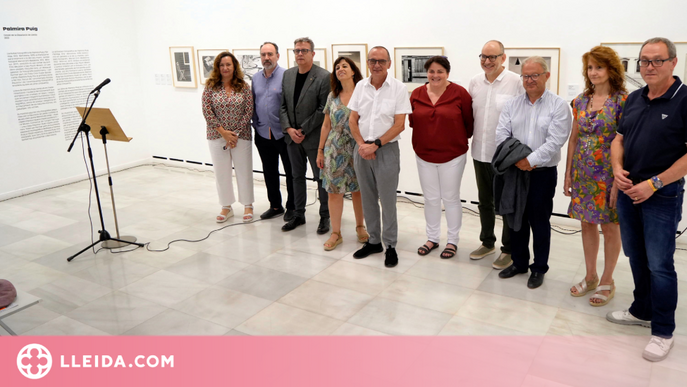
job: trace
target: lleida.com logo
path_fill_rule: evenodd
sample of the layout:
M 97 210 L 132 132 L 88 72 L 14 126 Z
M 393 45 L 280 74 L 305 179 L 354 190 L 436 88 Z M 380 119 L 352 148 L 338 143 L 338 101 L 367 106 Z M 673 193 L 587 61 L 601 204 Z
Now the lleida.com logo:
M 26 377 L 30 379 L 39 379 L 48 374 L 52 366 L 52 357 L 47 348 L 39 344 L 29 344 L 21 349 L 17 357 L 17 366 L 20 372 Z
M 108 356 L 110 355 L 73 355 L 66 357 L 60 354 L 60 368 L 70 368 L 74 369 L 83 368 L 130 368 L 134 367 L 139 368 L 174 368 L 174 355 L 167 356 L 163 355 L 161 356 L 153 355 L 147 356 L 141 355 L 135 356 L 133 362 L 127 364 L 122 355 Z M 20 350 L 17 356 L 17 366 L 19 370 L 26 378 L 33 379 L 39 379 L 45 377 L 52 367 L 53 363 L 51 354 L 47 348 L 39 344 L 28 344 Z

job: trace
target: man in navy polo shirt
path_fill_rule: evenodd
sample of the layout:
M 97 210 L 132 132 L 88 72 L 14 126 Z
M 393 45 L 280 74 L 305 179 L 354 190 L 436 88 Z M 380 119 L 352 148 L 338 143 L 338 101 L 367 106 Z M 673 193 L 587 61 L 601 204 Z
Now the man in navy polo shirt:
M 629 95 L 618 128 L 618 134 L 612 143 L 611 154 L 614 177 L 620 192 L 617 204 L 623 249 L 629 259 L 635 284 L 634 301 L 628 310 L 607 313 L 607 319 L 614 323 L 651 327 L 652 338 L 642 354 L 644 358 L 651 361 L 665 360 L 674 343 L 675 317 L 678 293 L 677 275 L 674 266 L 675 237 L 682 210 L 684 180 L 687 170 L 687 88 L 678 77 L 672 75 L 677 62 L 675 45 L 666 38 L 654 38 L 646 41 L 640 49 L 639 62 L 641 75 L 647 85 Z

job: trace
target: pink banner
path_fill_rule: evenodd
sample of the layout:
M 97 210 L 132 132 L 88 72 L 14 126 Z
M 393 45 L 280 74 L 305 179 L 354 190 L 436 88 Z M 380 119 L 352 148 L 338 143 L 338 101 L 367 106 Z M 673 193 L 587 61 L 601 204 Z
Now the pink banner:
M 225 336 L 217 337 L 0 337 L 0 386 L 9 386 L 310 386 L 513 386 L 536 385 L 524 381 L 543 380 L 572 386 L 585 385 L 616 385 L 603 383 L 604 374 L 632 385 L 650 375 L 651 369 L 640 356 L 647 337 L 527 337 L 523 336 L 483 337 L 464 336 L 458 337 L 264 337 Z M 609 356 L 608 349 L 612 349 L 614 356 Z

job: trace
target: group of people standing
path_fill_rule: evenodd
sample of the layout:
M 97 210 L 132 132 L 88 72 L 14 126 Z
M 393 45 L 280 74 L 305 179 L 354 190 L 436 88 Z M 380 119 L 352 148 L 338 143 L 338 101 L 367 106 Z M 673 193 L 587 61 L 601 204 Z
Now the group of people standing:
M 492 264 L 503 279 L 531 271 L 527 286 L 532 289 L 542 286 L 548 267 L 551 237 L 550 223 L 562 146 L 568 141 L 564 194 L 571 197 L 569 216 L 581 221 L 586 277 L 570 288 L 571 296 L 580 297 L 594 291 L 588 302 L 593 306 L 606 305 L 615 295 L 613 276 L 621 245 L 629 258 L 635 283 L 635 300 L 628 310 L 607 313 L 609 322 L 650 327 L 653 335 L 642 356 L 652 362 L 664 359 L 672 348 L 677 300 L 677 277 L 674 267 L 675 235 L 681 216 L 684 180 L 687 170 L 687 89 L 672 73 L 677 63 L 675 45 L 666 38 L 651 38 L 642 45 L 638 61 L 646 86 L 628 95 L 624 85 L 624 68 L 615 50 L 598 45 L 583 56 L 584 91 L 570 105 L 546 87 L 550 74 L 545 58 L 533 56 L 523 61 L 520 76 L 504 67 L 506 56 L 502 42 L 488 41 L 479 56 L 482 71 L 471 79 L 468 90 L 448 80 L 451 66 L 447 57 L 435 56 L 425 62 L 428 82 L 408 95 L 406 85 L 387 74 L 392 62 L 387 48 L 376 46 L 367 53 L 370 76 L 365 79 L 352 59 L 337 57 L 332 74 L 314 64 L 314 43 L 307 37 L 293 42 L 297 66 L 287 70 L 278 66 L 279 52 L 276 43 L 266 42 L 259 49 L 264 70 L 254 76 L 252 88 L 245 84 L 237 59 L 227 51 L 218 56 L 203 94 L 203 109 L 222 210 L 216 221 L 223 222 L 233 215 L 232 162 L 236 171 L 240 202 L 245 205 L 243 221 L 252 221 L 251 121 L 262 163 L 270 206 L 260 217 L 265 220 L 285 213 L 282 231 L 290 231 L 305 223 L 306 171 L 308 162 L 319 187 L 319 235 L 333 230 L 323 249 L 333 250 L 343 241 L 341 226 L 344 194 L 351 192 L 356 222 L 356 238 L 363 246 L 352 255 L 358 260 L 385 251 L 385 267 L 398 265 L 396 200 L 400 166 L 399 138 L 408 116 L 424 200 L 427 241 L 416 251 L 423 256 L 440 247 L 442 204 L 446 212 L 447 242 L 439 257 L 449 259 L 457 253 L 462 214 L 460 190 L 470 136 L 479 200 L 481 245 L 469 255 L 474 261 L 496 253 L 495 214 L 502 215 L 501 251 Z M 279 157 L 287 175 L 286 211 L 282 205 L 279 180 Z M 604 235 L 604 271 L 598 277 L 599 224 Z M 533 260 L 530 259 L 530 233 L 533 239 Z

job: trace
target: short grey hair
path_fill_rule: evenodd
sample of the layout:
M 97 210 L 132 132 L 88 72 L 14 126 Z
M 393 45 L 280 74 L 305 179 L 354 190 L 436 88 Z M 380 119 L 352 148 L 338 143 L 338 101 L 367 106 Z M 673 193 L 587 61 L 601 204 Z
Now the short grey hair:
M 274 46 L 277 55 L 278 53 L 279 55 L 279 50 L 277 44 L 272 42 L 266 41 L 260 47 L 260 49 L 265 45 L 269 44 Z
M 312 51 L 316 50 L 315 49 L 315 46 L 313 41 L 308 37 L 303 37 L 296 39 L 294 42 L 294 46 L 299 43 L 308 43 L 310 46 Z
M 502 54 L 505 52 L 505 48 L 501 41 L 495 40 L 491 40 L 487 42 L 486 41 L 485 46 L 490 43 L 497 43 L 499 47 Z
M 522 63 L 523 67 L 526 64 L 531 63 L 535 63 L 540 64 L 544 72 L 549 72 L 548 64 L 544 58 L 540 56 L 533 56 L 526 58 Z
M 387 48 L 383 46 L 375 46 L 371 48 L 369 52 L 373 51 L 371 50 L 378 49 L 384 49 L 382 50 L 386 51 L 389 61 L 391 61 L 391 59 L 390 54 Z M 369 55 L 369 53 L 368 52 L 368 57 Z
M 668 50 L 669 59 L 676 58 L 677 56 L 676 47 L 673 42 L 666 38 L 660 37 L 656 37 L 647 40 L 643 43 L 640 49 L 639 56 L 641 58 L 641 53 L 645 45 L 650 44 L 664 43 L 667 46 Z

